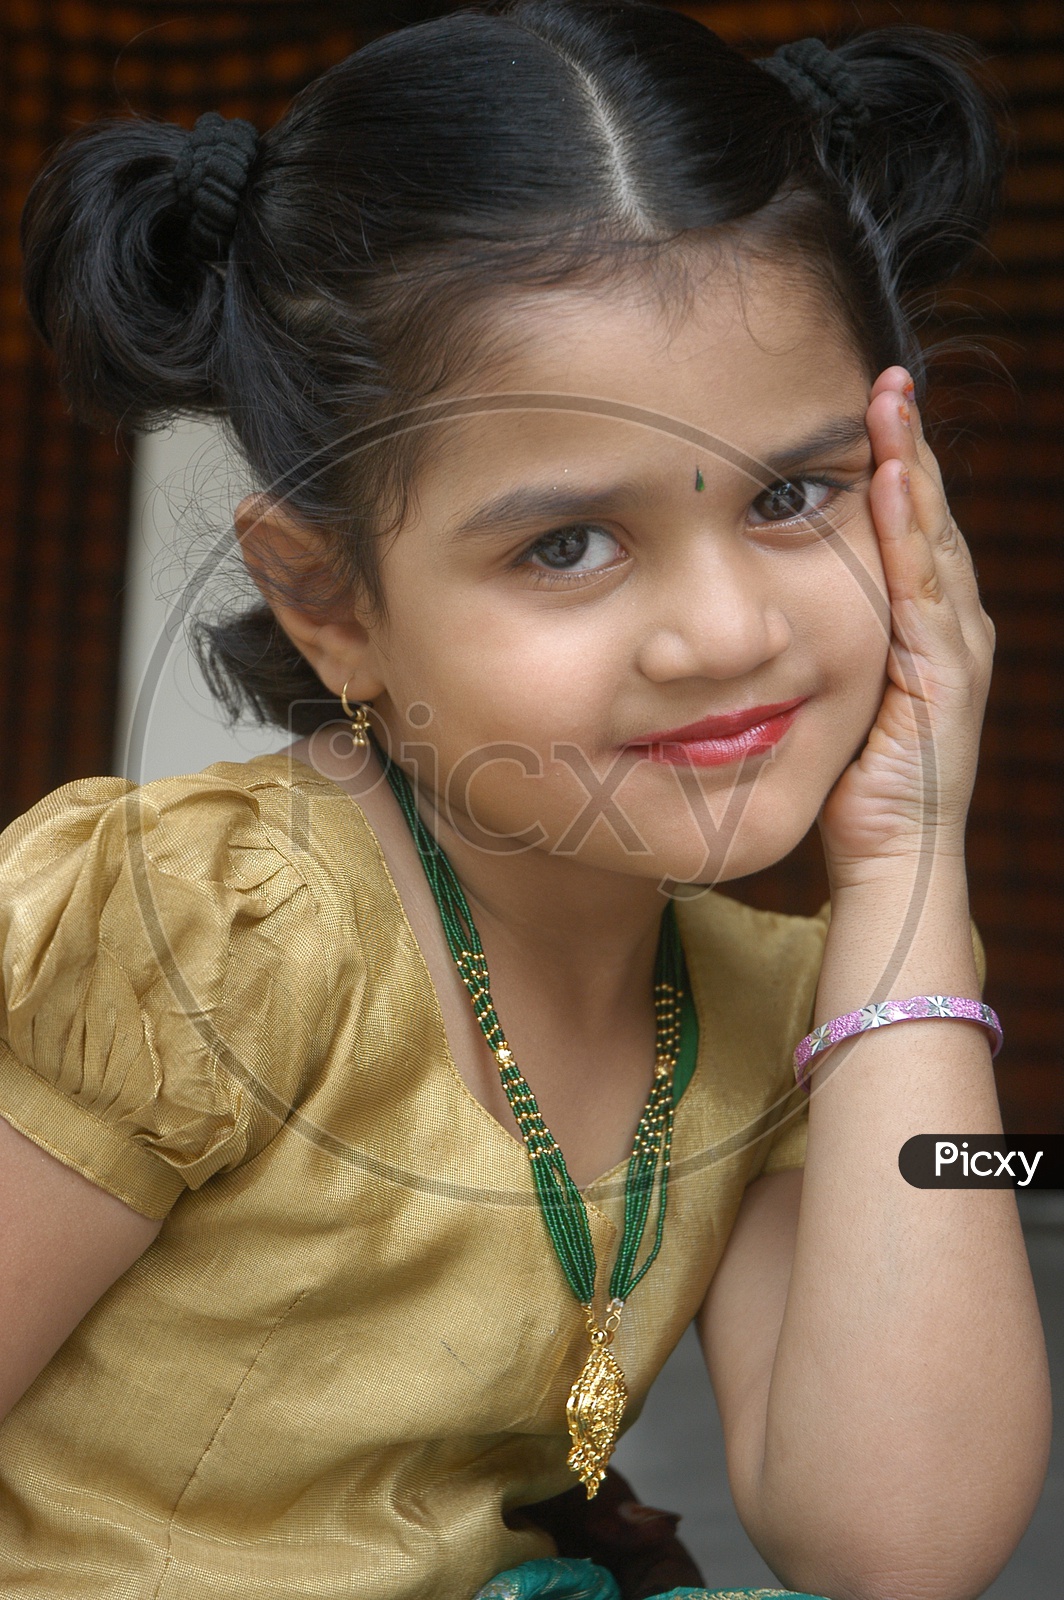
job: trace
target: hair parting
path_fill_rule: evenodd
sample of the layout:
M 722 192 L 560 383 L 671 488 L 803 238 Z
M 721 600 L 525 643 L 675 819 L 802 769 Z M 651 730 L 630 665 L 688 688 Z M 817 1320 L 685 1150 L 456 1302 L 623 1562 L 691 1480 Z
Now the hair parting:
M 495 356 L 491 313 L 505 297 L 559 285 L 596 286 L 640 276 L 668 301 L 692 290 L 687 264 L 715 240 L 743 256 L 782 262 L 821 292 L 871 373 L 899 361 L 924 385 L 927 361 L 916 332 L 932 296 L 980 246 L 997 198 L 1004 162 L 995 96 L 978 81 L 976 47 L 957 37 L 913 26 L 877 28 L 807 53 L 814 92 L 796 93 L 797 45 L 766 69 L 686 14 L 636 0 L 491 0 L 380 36 L 309 84 L 272 130 L 231 136 L 242 196 L 230 207 L 225 164 L 203 176 L 184 128 L 137 118 L 96 122 L 61 146 L 38 178 L 24 211 L 25 293 L 35 324 L 55 352 L 70 404 L 88 421 L 149 429 L 181 414 L 222 418 L 259 487 L 320 538 L 319 569 L 291 574 L 287 592 L 313 607 L 345 594 L 380 608 L 379 541 L 401 524 L 416 469 L 442 441 L 443 429 L 416 420 L 424 403 L 474 382 Z M 330 694 L 263 604 L 195 624 L 192 637 L 210 686 L 231 719 L 243 713 L 305 734 L 337 713 Z M 209 228 L 189 205 L 190 176 L 215 188 Z

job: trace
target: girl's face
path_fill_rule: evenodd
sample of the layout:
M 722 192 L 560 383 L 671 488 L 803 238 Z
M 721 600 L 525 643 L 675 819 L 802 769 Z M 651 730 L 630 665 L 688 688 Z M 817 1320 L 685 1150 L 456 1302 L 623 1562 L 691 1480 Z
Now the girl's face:
M 639 291 L 543 290 L 506 304 L 488 342 L 509 352 L 469 393 L 537 396 L 451 424 L 418 478 L 408 517 L 381 555 L 386 618 L 372 627 L 366 664 L 395 753 L 439 799 L 445 822 L 490 854 L 541 850 L 591 867 L 648 878 L 707 882 L 756 872 L 788 852 L 810 828 L 831 786 L 862 745 L 882 699 L 888 638 L 883 577 L 867 490 L 874 466 L 864 420 L 871 382 L 829 313 L 797 278 L 778 267 L 747 265 L 741 290 L 733 271 L 712 271 L 682 318 Z

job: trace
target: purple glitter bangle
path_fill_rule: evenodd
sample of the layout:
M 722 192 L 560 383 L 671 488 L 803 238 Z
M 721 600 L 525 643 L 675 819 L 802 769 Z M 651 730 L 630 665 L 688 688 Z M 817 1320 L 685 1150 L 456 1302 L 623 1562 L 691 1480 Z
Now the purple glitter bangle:
M 928 995 L 901 1001 L 893 1000 L 870 1004 L 824 1023 L 801 1041 L 794 1053 L 793 1059 L 797 1084 L 808 1094 L 810 1090 L 807 1071 L 809 1062 L 843 1040 L 876 1028 L 902 1021 L 933 1018 L 969 1020 L 985 1028 L 992 1034 L 994 1042 L 992 1054 L 996 1056 L 1004 1039 L 998 1016 L 989 1006 L 967 997 Z

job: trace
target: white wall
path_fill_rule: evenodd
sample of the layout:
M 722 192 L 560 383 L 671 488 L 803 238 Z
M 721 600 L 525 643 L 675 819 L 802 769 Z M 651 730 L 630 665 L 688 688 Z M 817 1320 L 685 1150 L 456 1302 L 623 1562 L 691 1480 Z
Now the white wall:
M 185 628 L 187 618 L 217 605 L 219 598 L 232 594 L 237 557 L 231 514 L 241 494 L 240 475 L 229 459 L 221 434 L 210 425 L 182 422 L 172 429 L 136 440 L 130 545 L 126 581 L 116 740 L 112 772 L 139 782 L 195 770 L 217 760 L 244 760 L 255 754 L 284 747 L 291 739 L 284 730 L 245 726 L 228 730 L 188 647 Z M 249 602 L 256 592 L 246 588 Z

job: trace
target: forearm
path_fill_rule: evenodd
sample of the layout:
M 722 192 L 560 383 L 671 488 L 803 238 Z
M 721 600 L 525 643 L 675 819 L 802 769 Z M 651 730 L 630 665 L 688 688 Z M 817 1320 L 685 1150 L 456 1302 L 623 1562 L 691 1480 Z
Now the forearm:
M 962 1600 L 983 1590 L 1017 1544 L 1040 1493 L 1049 1447 L 1049 1390 L 1044 1341 L 1013 1193 L 1009 1190 L 922 1190 L 909 1186 L 898 1171 L 898 1151 L 914 1133 L 988 1134 L 1002 1131 L 989 1050 L 983 1031 L 961 1022 L 923 1021 L 875 1030 L 832 1052 L 814 1074 L 805 1171 L 793 1269 L 768 1395 L 756 1514 L 758 1543 L 787 1582 L 839 1597 Z M 933 993 L 978 995 L 962 861 L 940 857 L 922 889 L 912 866 L 879 863 L 877 877 L 836 892 L 817 1003 L 818 1023 L 878 997 Z

